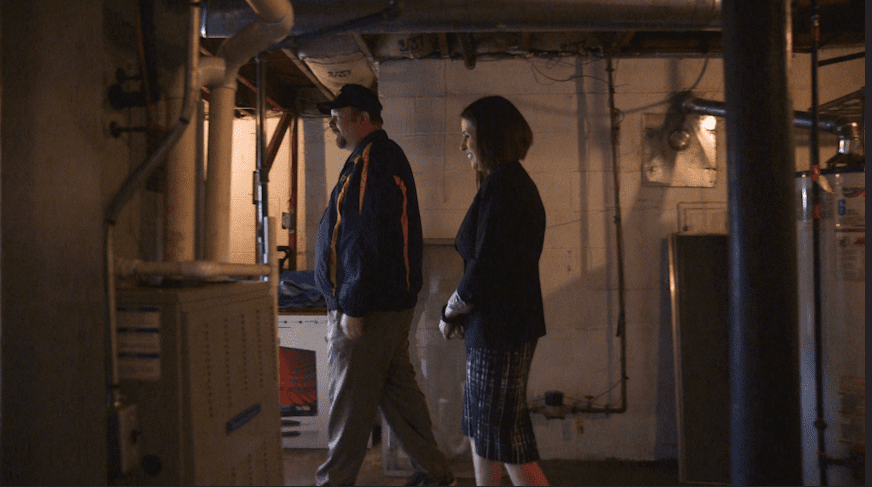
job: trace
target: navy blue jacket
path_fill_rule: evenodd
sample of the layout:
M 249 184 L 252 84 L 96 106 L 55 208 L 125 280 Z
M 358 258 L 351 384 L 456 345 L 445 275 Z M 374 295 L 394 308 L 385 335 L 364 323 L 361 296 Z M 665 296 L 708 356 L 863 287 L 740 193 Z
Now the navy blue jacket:
M 414 307 L 422 284 L 422 230 L 415 183 L 410 165 L 402 149 L 380 129 L 363 138 L 348 158 L 341 172 L 319 226 L 315 255 L 315 279 L 318 290 L 324 295 L 327 309 L 362 318 L 373 311 L 398 311 Z
M 465 318 L 465 346 L 470 347 L 500 348 L 537 339 L 545 334 L 544 314 L 539 269 L 539 259 L 543 248 L 546 219 L 544 207 L 535 184 L 518 161 L 498 166 L 482 183 L 460 227 L 455 242 L 455 247 L 464 261 L 464 275 L 456 291 L 465 302 L 473 305 L 471 312 Z

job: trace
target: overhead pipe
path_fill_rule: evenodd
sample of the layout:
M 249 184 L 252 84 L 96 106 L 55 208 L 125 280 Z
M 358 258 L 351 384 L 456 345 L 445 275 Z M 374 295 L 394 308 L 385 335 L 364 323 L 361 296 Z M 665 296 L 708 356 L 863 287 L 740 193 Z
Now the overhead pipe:
M 815 116 L 812 112 L 793 111 L 793 127 L 810 130 L 816 127 L 821 131 L 838 135 L 840 142 L 839 152 L 845 154 L 855 154 L 863 152 L 863 147 L 860 128 L 858 123 L 845 117 L 821 115 Z M 680 110 L 685 113 L 692 114 L 708 115 L 723 118 L 727 117 L 728 108 L 726 102 L 710 100 L 689 96 L 680 102 Z
M 560 1 L 500 0 L 485 0 L 473 2 L 466 0 L 418 0 L 405 3 L 399 16 L 373 20 L 374 15 L 390 12 L 389 8 L 399 2 L 392 2 L 385 8 L 371 6 L 374 2 L 357 2 L 354 9 L 348 9 L 349 2 L 342 0 L 294 0 L 294 11 L 298 22 L 288 35 L 305 39 L 337 33 L 358 34 L 521 31 L 526 32 L 616 30 L 651 30 L 658 31 L 719 30 L 721 21 L 721 0 L 564 0 Z M 252 19 L 252 14 L 240 0 L 205 0 L 201 35 L 205 37 L 228 37 Z M 375 21 L 353 23 L 356 18 L 368 18 Z
M 352 33 L 354 35 L 363 28 L 384 22 L 393 20 L 399 17 L 404 8 L 405 0 L 392 0 L 386 8 L 380 11 L 337 24 L 328 25 L 319 29 L 311 30 L 303 34 L 290 37 L 283 42 L 274 46 L 274 48 L 288 48 L 315 40 L 324 38 L 340 34 Z

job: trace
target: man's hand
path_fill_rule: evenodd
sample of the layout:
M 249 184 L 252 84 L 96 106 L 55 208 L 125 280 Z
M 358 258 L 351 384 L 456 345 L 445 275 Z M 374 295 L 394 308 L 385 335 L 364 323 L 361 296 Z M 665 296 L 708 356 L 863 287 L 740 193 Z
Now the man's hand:
M 342 313 L 340 321 L 340 326 L 346 337 L 352 340 L 357 340 L 363 335 L 363 324 L 364 318 L 360 317 L 353 317 Z

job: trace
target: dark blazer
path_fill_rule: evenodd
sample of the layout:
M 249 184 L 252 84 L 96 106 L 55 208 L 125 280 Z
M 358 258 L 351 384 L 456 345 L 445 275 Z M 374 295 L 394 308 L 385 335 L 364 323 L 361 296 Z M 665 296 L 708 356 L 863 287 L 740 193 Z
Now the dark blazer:
M 472 310 L 465 318 L 465 343 L 467 347 L 503 348 L 509 345 L 518 345 L 545 335 L 544 315 L 539 270 L 539 260 L 543 247 L 546 222 L 546 215 L 537 187 L 518 161 L 498 166 L 483 182 L 457 234 L 455 247 L 464 261 L 464 274 L 457 290 L 462 299 L 473 306 Z

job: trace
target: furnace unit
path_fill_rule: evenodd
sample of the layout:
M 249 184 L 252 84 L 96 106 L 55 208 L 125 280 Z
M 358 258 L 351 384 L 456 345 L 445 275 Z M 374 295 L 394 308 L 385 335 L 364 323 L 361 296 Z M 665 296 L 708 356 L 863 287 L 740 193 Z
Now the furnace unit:
M 126 401 L 136 404 L 140 429 L 137 441 L 143 464 L 120 482 L 133 485 L 279 485 L 283 482 L 278 398 L 276 320 L 268 283 L 260 282 L 203 284 L 186 287 L 139 288 L 119 290 L 117 294 L 119 359 L 122 393 Z

